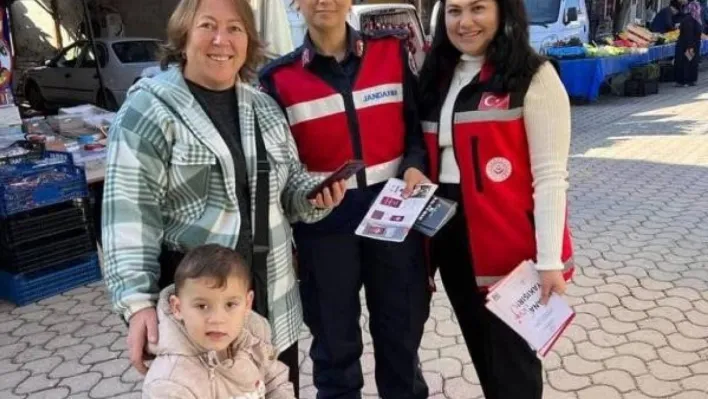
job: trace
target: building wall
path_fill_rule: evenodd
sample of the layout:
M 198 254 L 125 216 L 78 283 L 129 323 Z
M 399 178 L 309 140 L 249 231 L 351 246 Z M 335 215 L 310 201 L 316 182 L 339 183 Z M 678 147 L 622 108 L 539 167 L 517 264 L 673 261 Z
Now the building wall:
M 11 17 L 12 29 L 18 63 L 38 61 L 44 58 L 50 58 L 62 44 L 67 45 L 75 40 L 78 26 L 82 19 L 81 7 L 76 7 L 77 0 L 56 0 L 57 7 L 59 12 L 59 33 L 57 31 L 50 0 L 16 0 L 11 7 Z
M 104 2 L 114 7 L 121 15 L 125 28 L 125 36 L 130 36 L 151 37 L 164 39 L 166 35 L 166 28 L 169 17 L 179 1 L 177 0 L 109 0 Z

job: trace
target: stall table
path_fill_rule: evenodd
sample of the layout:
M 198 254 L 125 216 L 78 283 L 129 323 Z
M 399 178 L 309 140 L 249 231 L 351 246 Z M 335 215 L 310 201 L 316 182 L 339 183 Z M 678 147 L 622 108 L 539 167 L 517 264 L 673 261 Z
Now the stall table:
M 577 100 L 591 102 L 596 101 L 599 96 L 601 84 L 608 78 L 629 71 L 633 65 L 642 65 L 661 60 L 672 58 L 675 52 L 675 43 L 650 47 L 645 54 L 633 54 L 611 57 L 600 57 L 558 61 L 562 81 L 570 97 Z M 708 55 L 708 40 L 702 40 L 701 55 Z

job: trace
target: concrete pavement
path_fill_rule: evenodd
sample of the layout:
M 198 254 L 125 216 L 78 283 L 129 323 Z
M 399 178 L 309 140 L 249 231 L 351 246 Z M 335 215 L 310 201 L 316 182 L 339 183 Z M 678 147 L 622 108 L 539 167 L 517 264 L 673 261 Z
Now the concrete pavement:
M 567 296 L 579 316 L 545 360 L 548 399 L 640 399 L 647 398 L 708 399 L 708 80 L 705 73 L 698 87 L 677 89 L 663 84 L 659 95 L 639 99 L 607 98 L 597 104 L 573 108 L 570 208 L 579 271 Z M 103 285 L 98 282 L 20 309 L 0 301 L 0 398 L 138 398 L 142 378 L 128 366 L 123 323 L 111 313 Z M 483 397 L 462 338 L 441 284 L 433 299 L 432 308 L 420 354 L 432 398 L 470 399 Z M 305 356 L 310 338 L 304 330 L 301 343 L 301 398 L 310 399 L 316 397 L 311 382 L 311 361 Z M 365 396 L 376 397 L 371 338 L 365 333 L 366 350 L 362 360 L 366 376 Z

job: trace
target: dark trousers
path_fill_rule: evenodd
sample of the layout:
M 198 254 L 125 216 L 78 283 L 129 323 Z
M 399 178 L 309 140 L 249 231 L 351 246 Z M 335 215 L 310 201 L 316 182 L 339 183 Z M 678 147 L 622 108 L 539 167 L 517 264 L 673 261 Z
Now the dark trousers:
M 688 60 L 685 55 L 686 47 L 682 46 L 681 47 L 677 46 L 674 62 L 675 83 L 683 85 L 695 83 L 698 78 L 698 73 L 700 57 L 700 44 L 695 56 L 692 60 Z
M 364 382 L 360 360 L 363 350 L 362 336 L 360 326 L 361 309 L 359 291 L 364 286 L 370 316 L 369 323 L 373 343 L 376 366 L 375 377 L 379 395 L 385 399 L 428 398 L 428 389 L 422 374 L 417 353 L 422 338 L 425 322 L 429 314 L 430 294 L 428 290 L 420 235 L 413 232 L 404 243 L 390 243 L 361 238 L 350 233 L 316 234 L 298 233 L 296 229 L 295 238 L 297 244 L 304 317 L 313 337 L 310 353 L 313 363 L 313 377 L 318 399 L 359 399 Z
M 431 249 L 433 258 L 439 267 L 442 281 L 459 323 L 469 352 L 478 375 L 486 399 L 541 399 L 543 387 L 541 362 L 523 339 L 508 326 L 486 309 L 484 295 L 480 293 L 475 281 L 474 267 L 469 254 L 468 237 L 463 208 L 458 208 L 457 214 L 434 238 Z M 459 185 L 443 185 L 438 189 L 438 194 L 458 202 L 461 206 Z
M 161 290 L 174 283 L 174 276 L 176 269 L 185 254 L 179 252 L 169 251 L 163 248 L 159 260 L 161 267 L 161 272 L 158 284 Z M 278 360 L 289 367 L 289 381 L 293 384 L 296 398 L 299 398 L 299 373 L 298 350 L 297 342 L 280 353 Z

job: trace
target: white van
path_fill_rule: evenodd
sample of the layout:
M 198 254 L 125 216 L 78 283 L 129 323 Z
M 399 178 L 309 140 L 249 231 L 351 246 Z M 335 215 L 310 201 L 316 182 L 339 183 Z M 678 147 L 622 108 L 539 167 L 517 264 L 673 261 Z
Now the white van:
M 585 0 L 524 0 L 530 25 L 530 44 L 537 52 L 544 53 L 546 48 L 559 41 L 566 41 L 572 38 L 579 38 L 583 44 L 589 42 L 589 18 L 586 6 Z M 435 31 L 435 26 L 441 4 L 439 0 L 435 5 L 432 13 L 430 31 L 432 35 Z
M 411 36 L 409 41 L 411 53 L 418 69 L 422 66 L 429 42 L 424 30 L 417 11 L 414 5 L 391 3 L 383 4 L 353 5 L 348 15 L 347 21 L 354 29 L 365 32 L 381 29 L 405 29 L 409 31 Z M 305 33 L 304 22 L 296 10 L 289 7 L 288 10 L 294 47 L 299 47 L 303 42 Z

